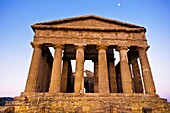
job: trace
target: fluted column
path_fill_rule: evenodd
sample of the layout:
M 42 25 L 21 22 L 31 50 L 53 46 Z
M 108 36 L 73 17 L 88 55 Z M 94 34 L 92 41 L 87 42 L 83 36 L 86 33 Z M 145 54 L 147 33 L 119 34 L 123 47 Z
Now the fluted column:
M 117 50 L 119 51 L 120 57 L 120 71 L 121 75 L 122 85 L 123 93 L 132 93 L 132 80 L 130 72 L 130 70 L 128 62 L 127 54 L 126 50 L 129 48 L 126 47 L 118 46 Z
M 53 58 L 49 49 L 50 48 L 46 48 L 45 56 L 44 56 L 46 60 L 45 59 L 46 63 L 45 64 L 44 75 L 42 87 L 43 92 L 48 92 L 49 91 L 49 87 L 50 83 L 51 75 L 52 68 Z
M 142 73 L 144 84 L 145 89 L 145 93 L 150 94 L 157 92 L 156 91 L 152 75 L 148 59 L 146 52 L 147 48 L 145 47 L 138 47 L 139 56 L 141 65 Z
M 82 45 L 77 45 L 76 48 L 76 69 L 75 74 L 74 78 L 75 76 L 74 85 L 74 92 L 77 93 L 84 93 L 84 46 Z
M 36 90 L 39 92 L 43 92 L 43 84 L 45 77 L 46 61 L 46 59 L 45 55 L 43 55 L 44 54 L 46 54 L 43 50 L 42 52 L 42 58 L 41 56 L 40 63 L 39 72 L 37 82 Z
M 109 74 L 110 82 L 109 80 L 110 84 L 110 92 L 113 93 L 117 93 L 117 86 L 116 75 L 115 70 L 114 59 L 113 61 L 109 61 L 108 67 L 109 65 L 108 69 L 109 67 Z
M 98 93 L 99 92 L 98 85 L 98 62 L 96 61 L 94 61 L 94 93 Z
M 107 47 L 105 46 L 100 46 L 96 49 L 98 49 L 98 74 L 99 80 L 98 78 L 99 88 L 99 93 L 109 93 L 109 89 L 108 74 L 107 59 L 106 55 L 106 51 Z
M 67 82 L 68 80 L 67 87 L 67 92 L 72 93 L 74 92 L 74 82 L 73 78 L 74 80 L 73 76 L 72 67 L 71 60 L 68 60 L 68 76 L 67 80 L 68 78 Z
M 39 67 L 41 66 L 39 66 L 42 52 L 41 45 L 41 44 L 32 43 L 32 45 L 34 49 L 32 57 L 32 59 L 29 71 L 26 85 L 25 90 L 25 92 L 36 92 L 36 88 L 38 76 Z
M 63 59 L 63 65 L 61 79 L 61 92 L 65 92 L 66 94 L 67 90 L 67 86 L 68 72 L 68 60 L 67 59 Z
M 44 92 L 48 92 L 49 90 L 50 80 L 51 76 L 51 72 L 52 68 L 51 70 L 52 65 L 48 62 L 52 62 L 47 60 L 50 60 L 48 59 L 47 59 L 45 71 L 45 75 L 43 81 L 43 90 Z
M 51 79 L 49 91 L 51 93 L 56 93 L 60 92 L 61 82 L 61 68 L 62 56 L 62 52 L 63 46 L 61 45 L 55 44 L 57 45 L 54 45 L 55 52 L 54 54 L 54 58 L 53 62 L 52 71 Z
M 133 58 L 131 62 L 132 66 L 132 69 L 134 77 L 134 83 L 135 93 L 143 93 L 143 87 L 142 83 L 141 76 L 138 63 L 137 58 Z

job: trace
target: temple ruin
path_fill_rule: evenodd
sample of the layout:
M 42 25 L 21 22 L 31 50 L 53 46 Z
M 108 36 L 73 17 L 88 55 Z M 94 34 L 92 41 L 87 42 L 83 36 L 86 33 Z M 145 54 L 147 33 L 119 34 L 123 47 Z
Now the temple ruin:
M 33 50 L 32 58 L 25 88 L 25 90 L 20 96 L 15 97 L 15 101 L 5 104 L 15 107 L 15 112 L 24 112 L 53 113 L 122 113 L 126 112 L 131 113 L 155 113 L 162 112 L 166 113 L 170 112 L 170 105 L 166 99 L 162 99 L 157 95 L 153 78 L 149 62 L 147 55 L 147 51 L 149 47 L 145 34 L 146 30 L 144 27 L 97 16 L 93 15 L 89 15 L 85 16 L 82 16 L 51 21 L 47 22 L 37 23 L 31 26 L 34 32 L 34 39 L 31 43 Z M 84 62 L 87 60 L 91 60 L 94 65 L 94 72 L 85 71 L 88 76 L 84 77 Z M 75 71 L 73 74 L 71 60 L 76 60 Z M 119 59 L 118 63 L 115 63 L 115 52 L 119 52 Z M 50 48 L 54 48 L 54 55 L 53 57 Z

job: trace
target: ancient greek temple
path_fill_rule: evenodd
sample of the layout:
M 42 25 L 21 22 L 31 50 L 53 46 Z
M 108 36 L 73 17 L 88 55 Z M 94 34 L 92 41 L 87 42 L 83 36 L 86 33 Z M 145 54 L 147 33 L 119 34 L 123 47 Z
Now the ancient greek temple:
M 162 99 L 157 95 L 153 78 L 147 54 L 149 47 L 146 37 L 146 29 L 140 26 L 114 20 L 93 15 L 89 15 L 85 16 L 82 16 L 51 21 L 47 22 L 37 23 L 31 26 L 34 32 L 34 38 L 31 44 L 33 48 L 33 53 L 25 89 L 19 97 L 15 97 L 15 101 L 13 105 L 17 104 L 16 111 L 28 112 L 53 113 L 104 113 L 121 113 L 125 112 L 134 113 L 142 113 L 169 112 L 169 105 L 166 99 Z M 89 59 L 93 64 L 93 72 L 92 76 L 84 76 L 84 62 Z M 76 63 L 74 68 L 71 61 L 75 59 Z M 120 57 L 116 59 L 115 55 L 116 51 Z M 54 49 L 54 54 L 49 50 L 52 48 Z M 115 60 L 120 60 L 116 64 Z M 75 73 L 72 69 L 75 68 Z
M 34 41 L 31 43 L 34 49 L 31 63 L 25 90 L 25 92 L 40 92 L 61 93 L 59 92 L 68 93 L 84 93 L 84 60 L 92 60 L 94 64 L 94 79 L 93 84 L 89 88 L 92 93 L 138 93 L 155 94 L 155 86 L 153 80 L 151 71 L 146 52 L 149 47 L 145 35 L 146 29 L 142 27 L 113 20 L 99 17 L 95 16 L 84 16 L 82 17 L 78 17 L 35 24 L 32 27 L 35 33 L 34 37 Z M 115 66 L 114 59 L 114 51 L 118 51 L 120 58 L 119 64 Z M 76 68 L 74 77 L 73 78 L 71 60 L 76 59 Z M 55 50 L 53 59 L 48 47 L 53 47 Z M 140 75 L 140 70 L 139 65 L 140 65 L 142 73 Z M 138 65 L 138 59 L 139 58 L 140 62 Z M 141 82 L 143 77 L 143 83 Z

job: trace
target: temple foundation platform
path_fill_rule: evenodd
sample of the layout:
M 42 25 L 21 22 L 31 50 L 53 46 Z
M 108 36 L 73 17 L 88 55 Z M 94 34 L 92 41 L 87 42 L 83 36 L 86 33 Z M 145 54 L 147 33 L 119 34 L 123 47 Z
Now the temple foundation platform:
M 170 104 L 169 103 L 168 104 L 166 99 L 159 98 L 159 96 L 155 94 L 135 94 L 131 93 L 121 94 L 116 93 L 110 94 L 89 93 L 80 94 L 70 93 L 59 93 L 55 94 L 49 93 L 39 93 L 31 92 L 27 93 L 23 92 L 20 97 L 15 97 L 15 101 L 9 102 L 5 105 L 8 106 L 15 106 L 15 113 L 21 113 L 19 112 L 26 113 L 30 112 L 45 113 L 146 113 L 151 113 L 149 112 L 156 113 L 167 113 L 170 108 Z

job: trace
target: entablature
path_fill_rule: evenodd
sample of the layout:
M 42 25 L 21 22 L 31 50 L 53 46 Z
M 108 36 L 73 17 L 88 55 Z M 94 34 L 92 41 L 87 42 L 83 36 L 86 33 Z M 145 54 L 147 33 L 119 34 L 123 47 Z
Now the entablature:
M 34 37 L 34 41 L 36 41 L 42 43 L 51 43 L 72 44 L 88 44 L 97 45 L 102 44 L 109 45 L 113 45 L 138 46 L 147 46 L 147 41 L 145 35 L 146 29 L 143 27 L 127 23 L 101 17 L 93 15 L 87 15 L 89 16 L 85 16 L 70 18 L 39 23 L 32 25 L 32 27 L 35 33 Z

